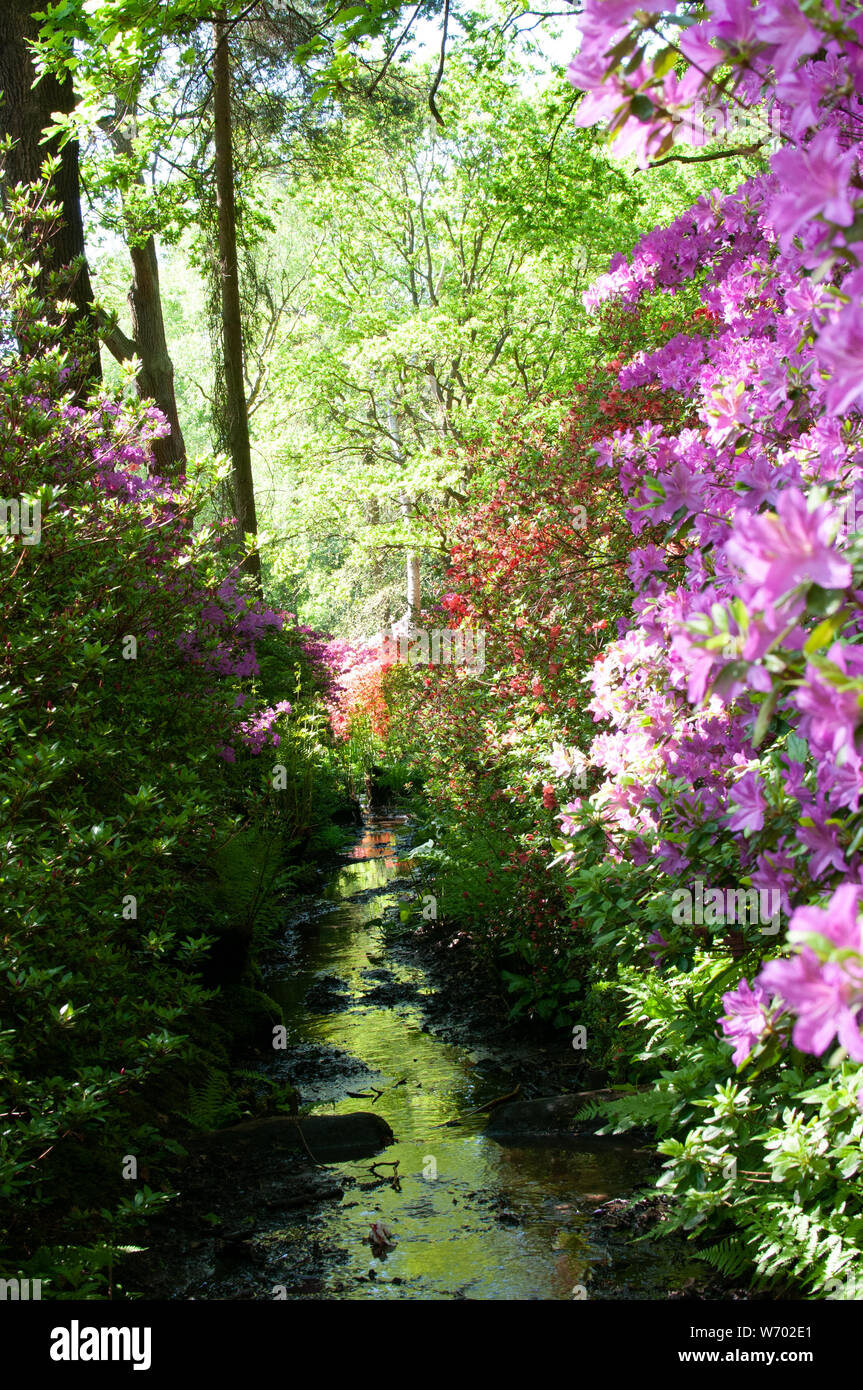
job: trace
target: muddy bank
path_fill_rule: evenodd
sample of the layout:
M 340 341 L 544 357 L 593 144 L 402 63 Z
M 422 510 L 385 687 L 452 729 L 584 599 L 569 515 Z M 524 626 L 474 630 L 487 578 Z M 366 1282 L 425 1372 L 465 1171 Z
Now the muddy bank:
M 238 1300 L 282 1297 L 278 1285 L 285 1285 L 288 1298 L 317 1297 L 322 1290 L 321 1269 L 339 1257 L 338 1247 L 323 1248 L 313 1220 L 327 1204 L 338 1203 L 345 1195 L 346 1181 L 326 1167 L 314 1166 L 305 1154 L 283 1154 L 275 1165 L 269 1153 L 232 1153 L 223 1146 L 211 1154 L 205 1140 L 194 1143 L 175 1183 L 182 1196 L 153 1221 L 143 1236 L 148 1248 L 122 1262 L 117 1273 L 120 1284 L 156 1300 L 193 1299 Z

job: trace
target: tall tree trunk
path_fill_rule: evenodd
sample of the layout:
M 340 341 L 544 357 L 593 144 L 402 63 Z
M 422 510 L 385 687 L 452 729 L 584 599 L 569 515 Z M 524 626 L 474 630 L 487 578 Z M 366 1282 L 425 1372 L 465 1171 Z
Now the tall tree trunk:
M 73 380 L 79 398 L 101 377 L 97 334 L 92 311 L 93 297 L 89 274 L 84 257 L 84 238 L 80 199 L 79 142 L 71 140 L 61 147 L 56 136 L 44 144 L 40 143 L 44 130 L 51 124 L 53 112 L 72 113 L 75 103 L 73 82 L 70 73 L 61 80 L 47 73 L 38 81 L 27 41 L 36 37 L 40 25 L 31 16 L 32 0 L 2 0 L 0 7 L 0 90 L 4 94 L 0 108 L 0 135 L 13 137 L 14 145 L 5 160 L 5 187 L 41 180 L 41 165 L 48 155 L 59 155 L 60 165 L 51 191 L 62 212 L 50 239 L 36 290 L 47 298 L 49 274 L 80 260 L 80 264 L 71 286 L 64 288 L 63 298 L 70 299 L 76 308 L 71 320 L 80 334 L 79 344 L 83 344 L 83 357 Z
M 178 415 L 174 385 L 174 367 L 168 351 L 164 325 L 155 238 L 151 234 L 143 245 L 129 247 L 134 272 L 129 295 L 133 334 L 142 364 L 138 379 L 139 394 L 154 401 L 165 415 L 170 426 L 170 435 L 152 444 L 153 453 L 158 470 L 169 477 L 185 470 L 186 450 Z
M 408 549 L 405 556 L 407 609 L 402 618 L 394 626 L 411 634 L 418 630 L 421 613 L 421 580 L 419 556 L 414 550 Z M 388 403 L 388 431 L 394 456 L 400 464 L 404 466 L 404 456 L 402 447 L 400 426 L 393 404 Z M 403 491 L 399 495 L 399 507 L 405 523 L 409 524 L 412 508 L 412 500 L 409 494 Z
M 421 614 L 421 584 L 419 555 L 414 550 L 408 550 L 406 554 L 407 615 L 410 630 L 418 628 Z M 399 499 L 401 512 L 406 524 L 410 523 L 412 501 L 408 494 L 402 492 Z
M 160 288 L 159 268 L 155 237 L 151 234 L 142 245 L 134 244 L 134 228 L 128 218 L 128 247 L 133 270 L 133 276 L 128 298 L 132 325 L 131 340 L 115 328 L 107 328 L 102 335 L 107 347 L 121 363 L 137 355 L 142 365 L 136 381 L 140 398 L 153 400 L 167 418 L 171 432 L 166 438 L 154 441 L 151 447 L 157 469 L 162 476 L 173 477 L 185 470 L 186 450 L 178 415 L 174 385 L 174 367 L 167 346 Z M 133 152 L 132 142 L 115 119 L 110 125 L 109 136 L 116 152 L 130 157 Z M 136 181 L 143 187 L 143 179 L 139 174 Z
M 371 548 L 368 575 L 369 584 L 374 593 L 380 594 L 385 584 L 381 548 Z M 381 513 L 379 499 L 374 493 L 363 499 L 366 525 L 370 528 L 379 527 L 381 520 Z M 388 632 L 391 620 L 391 613 L 389 601 L 385 596 L 381 613 L 380 631 L 384 634 Z M 364 461 L 370 472 L 374 459 L 371 451 L 367 451 L 364 457 Z
M 231 77 L 228 32 L 225 13 L 222 9 L 214 25 L 213 93 L 214 111 L 215 176 L 221 288 L 223 353 L 229 422 L 229 443 L 233 467 L 233 489 L 240 533 L 258 536 L 247 407 L 244 380 L 244 354 L 237 251 L 231 112 Z M 261 590 L 260 556 L 256 550 L 246 557 L 243 566 Z

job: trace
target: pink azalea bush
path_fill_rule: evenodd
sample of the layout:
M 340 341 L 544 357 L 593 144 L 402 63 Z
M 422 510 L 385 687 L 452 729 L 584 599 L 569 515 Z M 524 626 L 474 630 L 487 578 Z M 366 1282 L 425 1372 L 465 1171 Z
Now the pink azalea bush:
M 647 423 L 601 440 L 596 454 L 619 478 L 634 535 L 661 522 L 666 540 L 632 555 L 633 611 L 594 666 L 591 711 L 601 726 L 590 748 L 593 794 L 562 812 L 559 857 L 577 878 L 598 848 L 649 887 L 652 954 L 671 994 L 699 982 L 704 1028 L 718 991 L 738 963 L 736 988 L 725 988 L 710 1031 L 732 1066 L 774 1070 L 771 1083 L 793 1096 L 822 1058 L 822 1101 L 829 1091 L 843 1144 L 859 1142 L 863 1050 L 863 946 L 860 925 L 863 765 L 863 240 L 863 16 L 849 3 L 818 7 L 787 1 L 710 0 L 699 12 L 673 6 L 656 13 L 626 0 L 586 0 L 581 51 L 570 67 L 581 124 L 606 123 L 619 149 L 648 164 L 688 137 L 696 111 L 723 104 L 766 113 L 783 136 L 766 169 L 728 196 L 703 196 L 687 214 L 645 236 L 629 257 L 618 256 L 585 297 L 589 307 L 665 294 L 708 309 L 712 328 L 639 353 L 620 368 L 620 386 L 656 386 L 679 393 L 693 412 L 686 428 Z M 785 932 L 720 916 L 715 923 L 668 922 L 668 894 L 695 891 L 697 880 L 777 892 Z M 859 1236 L 845 1227 L 834 1254 L 807 1265 L 789 1236 L 783 1266 L 753 1232 L 749 1248 L 762 1275 L 789 1268 L 815 1282 L 857 1256 Z M 703 1221 L 726 1198 L 693 1197 L 694 1129 L 686 1140 L 668 1140 L 672 1180 L 689 1193 L 689 1224 Z M 630 974 L 626 987 L 643 1020 L 652 987 Z M 751 1089 L 720 1081 L 739 1116 L 753 1103 Z M 707 1042 L 712 1071 L 721 1073 L 723 1053 Z M 836 1160 L 836 1171 L 851 1178 L 860 1165 Z M 773 1174 L 800 1175 L 783 1160 Z
M 340 742 L 359 734 L 360 726 L 366 724 L 373 740 L 385 741 L 388 730 L 388 708 L 384 688 L 384 677 L 397 658 L 389 642 L 358 643 L 319 634 L 311 634 L 311 629 L 301 629 L 310 635 L 306 640 L 306 650 L 310 659 L 322 673 L 325 697 L 333 734 Z

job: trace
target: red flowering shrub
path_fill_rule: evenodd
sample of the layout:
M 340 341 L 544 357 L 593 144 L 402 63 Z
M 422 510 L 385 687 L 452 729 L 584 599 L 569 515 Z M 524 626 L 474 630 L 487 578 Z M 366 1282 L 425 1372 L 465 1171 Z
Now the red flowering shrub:
M 610 433 L 682 418 L 677 394 L 653 389 L 619 389 L 616 366 L 644 342 L 648 329 L 637 314 L 614 308 L 604 318 L 601 341 L 618 349 L 618 360 L 601 366 L 575 387 L 556 437 L 549 440 L 540 427 L 515 431 L 505 423 L 490 448 L 472 451 L 473 493 L 470 507 L 453 520 L 451 512 L 438 516 L 437 527 L 450 555 L 446 592 L 423 624 L 483 635 L 484 669 L 434 663 L 418 667 L 397 734 L 413 761 L 423 768 L 447 863 L 436 871 L 446 915 L 468 924 L 475 935 L 518 963 L 510 979 L 526 1006 L 563 1021 L 562 1001 L 580 986 L 571 977 L 565 878 L 548 869 L 559 806 L 550 775 L 549 748 L 572 764 L 592 731 L 584 680 L 608 636 L 615 636 L 632 596 L 626 565 L 636 542 L 626 521 L 616 478 L 593 459 L 592 446 Z M 680 326 L 668 317 L 652 338 L 664 341 Z

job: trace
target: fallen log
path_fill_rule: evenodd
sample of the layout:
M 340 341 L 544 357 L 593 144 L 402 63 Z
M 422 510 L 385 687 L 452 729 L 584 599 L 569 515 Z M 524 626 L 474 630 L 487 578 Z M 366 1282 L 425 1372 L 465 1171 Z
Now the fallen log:
M 335 1162 L 356 1157 L 370 1156 L 394 1142 L 394 1136 L 390 1127 L 378 1113 L 356 1111 L 347 1114 L 327 1115 L 265 1117 L 248 1121 L 211 1133 L 204 1142 L 205 1149 L 220 1153 L 227 1149 L 240 1154 L 245 1150 L 259 1154 L 263 1151 L 303 1152 L 314 1159 Z
M 492 1138 L 527 1136 L 572 1135 L 579 1132 L 573 1126 L 575 1115 L 592 1101 L 607 1099 L 632 1093 L 631 1089 L 606 1088 L 537 1099 L 518 1101 L 497 1108 L 484 1132 Z

